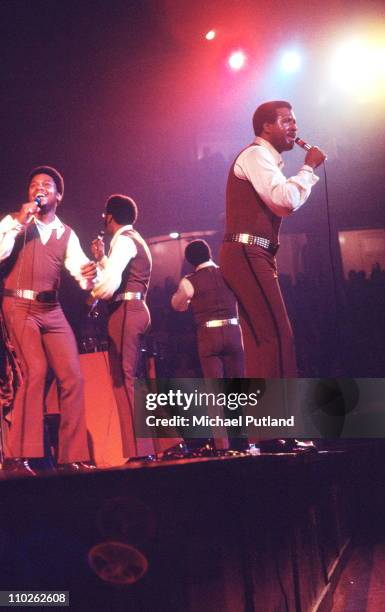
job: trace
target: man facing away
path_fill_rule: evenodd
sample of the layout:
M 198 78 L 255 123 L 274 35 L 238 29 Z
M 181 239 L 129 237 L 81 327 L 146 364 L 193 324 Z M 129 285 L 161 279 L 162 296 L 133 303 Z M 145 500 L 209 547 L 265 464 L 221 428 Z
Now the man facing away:
M 52 368 L 58 383 L 60 414 L 58 459 L 59 469 L 66 471 L 85 471 L 92 467 L 82 463 L 89 459 L 86 428 L 82 377 L 75 338 L 58 301 L 58 292 L 61 270 L 65 267 L 84 289 L 91 289 L 96 272 L 95 263 L 90 262 L 82 250 L 76 234 L 56 216 L 56 209 L 63 199 L 64 187 L 63 178 L 57 170 L 48 166 L 40 166 L 31 171 L 28 183 L 28 202 L 22 205 L 19 211 L 8 215 L 0 221 L 0 275 L 2 279 L 2 311 L 7 330 L 21 365 L 24 382 L 17 391 L 10 416 L 11 424 L 7 439 L 6 459 L 3 467 L 6 471 L 18 474 L 35 475 L 28 462 L 32 458 L 44 457 L 43 412 L 45 380 L 48 365 Z
M 254 113 L 253 122 L 255 140 L 238 155 L 229 172 L 227 187 L 226 231 L 221 251 L 220 264 L 224 278 L 237 298 L 245 348 L 246 376 L 258 378 L 295 377 L 297 373 L 293 334 L 279 286 L 275 256 L 279 245 L 279 231 L 282 219 L 298 209 L 305 203 L 318 179 L 312 171 L 326 159 L 325 154 L 316 147 L 311 147 L 305 157 L 305 162 L 296 175 L 287 179 L 281 171 L 282 163 L 281 152 L 293 150 L 297 131 L 297 122 L 291 106 L 287 101 L 272 101 L 260 105 Z
M 191 305 L 193 315 L 197 330 L 197 339 L 198 351 L 203 377 L 207 379 L 232 379 L 224 387 L 215 385 L 215 381 L 210 381 L 214 385 L 213 390 L 227 392 L 239 378 L 244 377 L 244 357 L 242 335 L 238 318 L 238 311 L 235 296 L 224 281 L 220 269 L 212 259 L 212 254 L 209 246 L 205 240 L 194 240 L 188 244 L 185 250 L 185 258 L 196 270 L 192 273 L 182 278 L 176 291 L 172 297 L 171 304 L 176 311 L 185 311 Z M 214 440 L 201 438 L 191 439 L 186 438 L 186 454 L 193 456 L 209 456 L 216 453 Z M 239 428 L 228 428 L 227 434 L 229 449 L 233 451 L 242 451 L 248 448 L 247 440 L 241 438 Z M 232 417 L 232 413 L 225 408 L 223 416 Z
M 118 410 L 121 428 L 123 457 L 132 458 L 138 455 L 137 441 L 135 436 L 134 381 L 138 361 L 141 339 L 150 324 L 150 315 L 145 301 L 150 279 L 152 264 L 151 254 L 146 243 L 139 233 L 133 229 L 137 216 L 137 205 L 129 196 L 116 194 L 109 197 L 103 214 L 106 233 L 112 238 L 108 257 L 105 253 L 103 240 L 98 238 L 92 242 L 92 251 L 100 270 L 100 277 L 92 292 L 93 298 L 109 300 L 108 335 L 108 351 L 113 390 Z
M 203 376 L 207 378 L 240 378 L 244 376 L 244 359 L 242 337 L 238 319 L 237 303 L 234 295 L 224 281 L 220 269 L 213 260 L 210 248 L 205 240 L 194 240 L 188 244 L 185 250 L 185 258 L 196 269 L 193 273 L 182 278 L 176 291 L 172 297 L 171 304 L 176 311 L 186 311 L 191 303 L 195 323 L 197 328 L 197 338 L 198 350 Z

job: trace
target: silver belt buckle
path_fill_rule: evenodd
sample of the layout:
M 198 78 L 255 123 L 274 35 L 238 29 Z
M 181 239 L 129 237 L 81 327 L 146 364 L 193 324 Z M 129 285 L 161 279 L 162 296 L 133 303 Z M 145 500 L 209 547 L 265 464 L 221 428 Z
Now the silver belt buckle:
M 19 297 L 21 297 L 25 299 L 35 300 L 37 295 L 35 291 L 31 290 L 17 290 L 19 294 Z
M 139 292 L 125 292 L 117 295 L 114 301 L 133 300 L 142 300 L 142 294 Z
M 211 328 L 227 326 L 234 325 L 238 325 L 238 322 L 239 323 L 237 318 L 230 318 L 232 319 L 218 320 L 214 320 L 208 321 L 204 323 L 205 327 Z
M 222 321 L 220 320 L 213 320 L 205 322 L 205 327 L 210 328 L 220 327 L 222 325 Z
M 252 245 L 254 243 L 249 240 L 253 238 L 253 237 L 248 234 L 242 233 L 238 234 L 234 234 L 234 241 L 238 241 L 244 244 Z

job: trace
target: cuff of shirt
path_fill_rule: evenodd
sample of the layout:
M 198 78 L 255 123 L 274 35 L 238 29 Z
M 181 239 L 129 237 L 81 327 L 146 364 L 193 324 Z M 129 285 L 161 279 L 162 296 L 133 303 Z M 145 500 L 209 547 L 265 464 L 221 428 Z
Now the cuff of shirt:
M 301 167 L 300 172 L 305 170 L 306 174 L 302 176 L 304 176 L 309 177 L 310 181 L 310 184 L 313 185 L 318 182 L 319 178 L 319 177 L 314 174 L 314 169 L 310 166 L 306 164 L 305 164 Z
M 89 279 L 81 278 L 79 282 L 79 285 L 83 291 L 84 290 L 89 291 L 93 289 L 95 283 L 95 279 Z
M 97 267 L 101 269 L 104 269 L 108 261 L 108 258 L 105 254 L 102 259 L 97 262 Z
M 1 230 L 5 233 L 9 231 L 14 231 L 19 232 L 23 229 L 23 225 L 19 223 L 19 221 L 11 215 L 9 214 L 2 220 L 1 225 Z

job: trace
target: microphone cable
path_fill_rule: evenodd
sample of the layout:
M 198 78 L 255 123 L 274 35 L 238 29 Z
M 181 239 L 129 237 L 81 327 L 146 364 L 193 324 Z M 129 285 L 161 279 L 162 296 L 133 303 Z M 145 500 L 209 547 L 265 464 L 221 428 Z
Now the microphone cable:
M 335 314 L 332 326 L 336 339 L 340 340 L 340 329 L 338 324 L 340 321 L 340 311 L 338 295 L 337 276 L 337 272 L 335 264 L 333 245 L 332 241 L 333 241 L 331 217 L 329 195 L 327 174 L 325 162 L 322 163 L 323 172 L 325 195 L 325 205 L 327 225 L 328 243 L 328 247 L 330 266 L 332 280 L 333 292 L 334 310 Z M 342 355 L 338 355 L 339 359 Z M 339 341 L 338 344 L 340 346 Z M 337 239 L 338 241 L 338 234 Z
M 322 163 L 325 189 L 325 202 L 328 238 L 328 247 L 331 275 L 332 276 L 334 311 L 335 315 L 331 327 L 333 328 L 334 334 L 339 342 L 340 336 L 340 330 L 338 324 L 340 320 L 340 312 L 338 296 L 337 278 L 332 241 L 332 229 L 328 185 L 325 159 Z M 295 137 L 295 142 L 298 146 L 308 151 L 313 147 L 299 137 Z M 342 355 L 338 352 L 338 362 L 341 359 Z

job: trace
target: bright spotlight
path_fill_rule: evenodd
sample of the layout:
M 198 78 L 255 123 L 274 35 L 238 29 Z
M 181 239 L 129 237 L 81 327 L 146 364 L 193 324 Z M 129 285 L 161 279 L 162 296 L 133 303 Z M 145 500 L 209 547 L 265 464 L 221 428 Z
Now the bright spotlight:
M 212 41 L 216 36 L 216 34 L 215 30 L 209 30 L 205 35 L 206 40 Z
M 180 233 L 178 232 L 171 232 L 170 234 L 169 232 L 169 237 L 173 239 L 177 239 L 181 237 Z
M 347 41 L 339 46 L 336 51 L 332 63 L 332 77 L 335 84 L 337 86 L 348 94 L 353 94 L 361 101 L 366 101 L 383 93 L 385 82 L 385 44 L 376 44 L 372 41 L 355 38 Z
M 283 54 L 281 61 L 281 66 L 284 72 L 288 73 L 292 73 L 296 72 L 300 69 L 302 61 L 301 62 L 301 57 L 298 52 L 294 51 L 288 51 Z
M 241 69 L 245 66 L 246 62 L 246 56 L 244 52 L 239 50 L 239 51 L 234 52 L 230 55 L 228 59 L 228 63 L 231 69 L 235 71 L 237 71 Z

